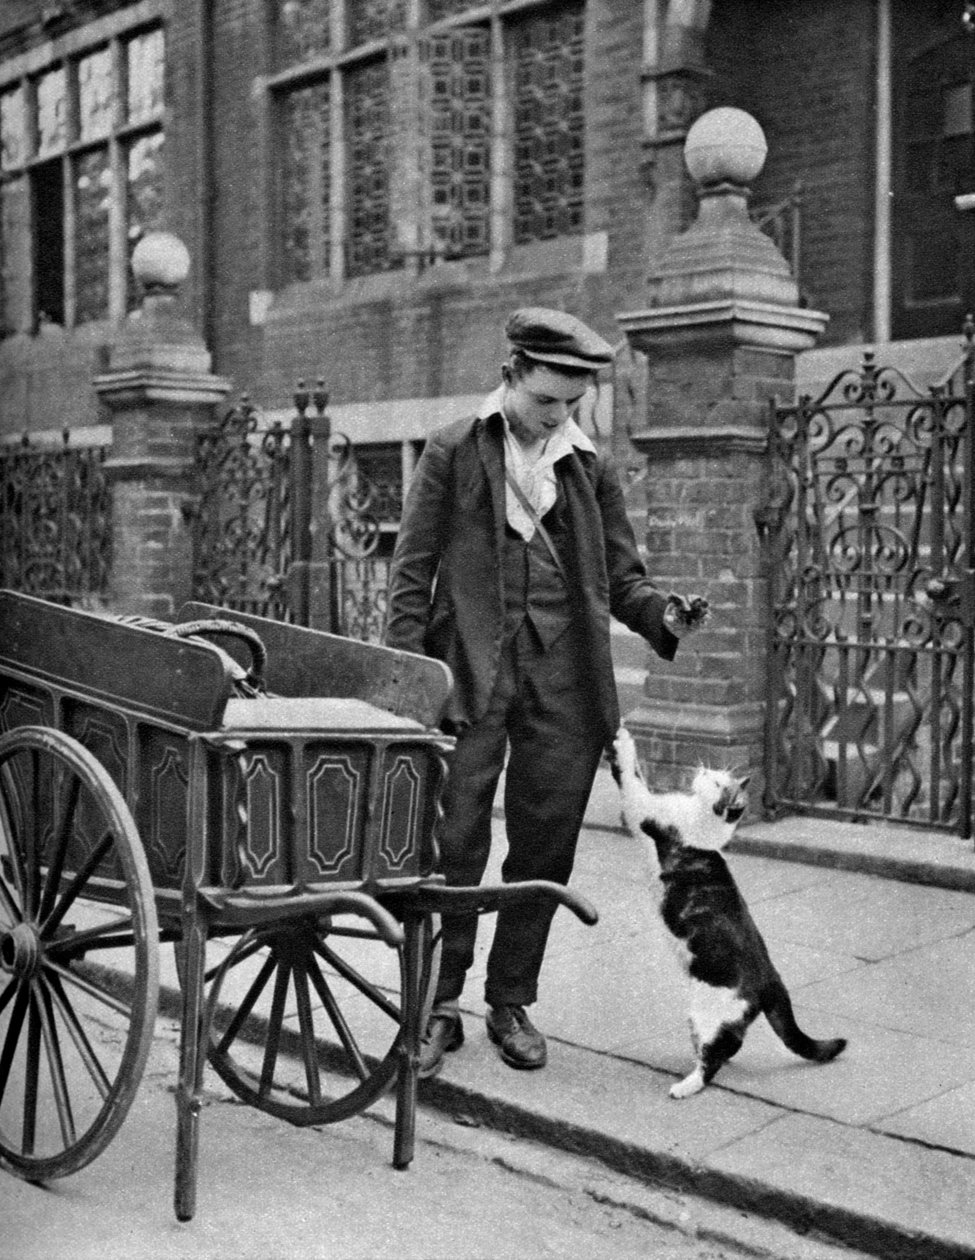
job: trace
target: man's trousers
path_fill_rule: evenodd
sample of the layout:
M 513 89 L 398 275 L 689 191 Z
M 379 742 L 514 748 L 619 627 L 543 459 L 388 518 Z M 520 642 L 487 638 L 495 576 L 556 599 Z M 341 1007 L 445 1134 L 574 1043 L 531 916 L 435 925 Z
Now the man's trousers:
M 511 744 L 503 798 L 508 850 L 501 869 L 504 883 L 541 879 L 566 884 L 571 874 L 578 836 L 604 744 L 602 724 L 598 721 L 582 655 L 575 647 L 571 629 L 545 650 L 527 620 L 503 648 L 498 676 L 486 714 L 459 736 L 444 797 L 440 869 L 448 885 L 480 885 L 490 854 L 492 806 L 507 747 Z M 493 945 L 488 959 L 485 998 L 489 1006 L 533 1004 L 555 903 L 539 899 L 504 908 L 498 913 Z M 441 966 L 436 1001 L 457 1000 L 473 960 L 478 915 L 444 917 Z

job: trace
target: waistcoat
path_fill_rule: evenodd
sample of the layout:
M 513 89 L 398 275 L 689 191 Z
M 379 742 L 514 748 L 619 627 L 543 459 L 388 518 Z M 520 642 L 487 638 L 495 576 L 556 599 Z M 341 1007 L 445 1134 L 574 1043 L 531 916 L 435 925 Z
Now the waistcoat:
M 506 525 L 503 558 L 503 577 L 505 597 L 505 638 L 511 638 L 527 619 L 536 631 L 544 648 L 548 649 L 571 623 L 571 604 L 564 580 L 537 528 L 528 543 Z

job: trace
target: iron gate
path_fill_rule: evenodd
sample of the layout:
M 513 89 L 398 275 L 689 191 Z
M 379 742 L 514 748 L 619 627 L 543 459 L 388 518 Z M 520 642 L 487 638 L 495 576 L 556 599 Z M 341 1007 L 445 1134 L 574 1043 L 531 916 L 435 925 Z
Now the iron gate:
M 300 383 L 294 396 L 295 414 L 289 426 L 277 421 L 268 425 L 246 395 L 213 429 L 200 435 L 198 450 L 200 498 L 194 521 L 194 597 L 202 601 L 375 642 L 381 640 L 384 624 L 388 562 L 379 557 L 380 523 L 375 511 L 377 492 L 358 464 L 350 441 L 342 435 L 333 435 L 326 409 L 328 398 L 321 383 L 311 392 Z
M 924 394 L 895 369 L 878 367 L 869 351 L 860 370 L 841 372 L 818 398 L 773 408 L 770 448 L 773 511 L 769 520 L 769 696 L 766 739 L 766 804 L 771 812 L 829 813 L 853 819 L 883 818 L 972 835 L 973 715 L 973 640 L 975 636 L 975 516 L 973 406 L 973 324 L 968 319 L 963 361 L 949 379 Z

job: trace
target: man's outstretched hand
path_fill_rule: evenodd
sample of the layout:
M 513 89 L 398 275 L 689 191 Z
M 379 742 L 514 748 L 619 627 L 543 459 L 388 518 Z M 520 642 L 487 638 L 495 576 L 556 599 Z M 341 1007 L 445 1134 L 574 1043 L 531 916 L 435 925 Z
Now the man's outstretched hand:
M 680 638 L 698 629 L 710 620 L 711 612 L 708 600 L 700 596 L 686 597 L 671 593 L 663 614 L 663 620 L 666 627 L 675 637 Z

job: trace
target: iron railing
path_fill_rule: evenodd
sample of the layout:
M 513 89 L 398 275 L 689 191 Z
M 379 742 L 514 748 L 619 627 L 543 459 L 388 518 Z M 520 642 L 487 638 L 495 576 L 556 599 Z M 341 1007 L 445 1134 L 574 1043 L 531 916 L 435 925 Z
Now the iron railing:
M 96 607 L 108 597 L 112 539 L 111 492 L 104 466 L 109 447 L 105 445 L 78 445 L 66 428 L 57 443 L 41 443 L 24 435 L 16 445 L 0 448 L 0 585 L 72 606 Z

